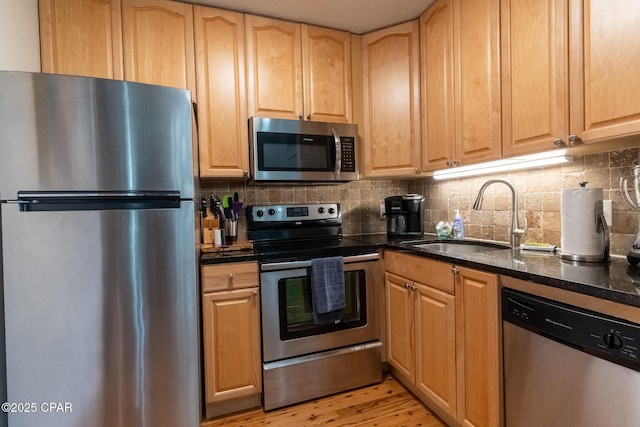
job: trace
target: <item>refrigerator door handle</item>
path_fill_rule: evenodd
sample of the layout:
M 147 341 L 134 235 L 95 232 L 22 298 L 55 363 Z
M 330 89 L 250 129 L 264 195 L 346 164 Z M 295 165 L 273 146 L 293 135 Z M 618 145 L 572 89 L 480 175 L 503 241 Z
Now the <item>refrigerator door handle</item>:
M 17 200 L 10 200 L 6 202 L 19 204 L 20 211 L 67 211 L 90 210 L 137 209 L 158 209 L 179 208 L 181 200 L 179 191 L 103 191 L 99 192 L 91 191 L 63 191 L 39 192 L 19 191 Z

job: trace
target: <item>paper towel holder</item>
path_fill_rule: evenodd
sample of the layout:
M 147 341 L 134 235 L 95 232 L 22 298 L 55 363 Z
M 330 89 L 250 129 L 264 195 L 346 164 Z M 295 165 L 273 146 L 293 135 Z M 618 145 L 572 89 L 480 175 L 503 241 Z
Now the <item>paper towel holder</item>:
M 557 255 L 562 259 L 578 262 L 608 262 L 610 257 L 610 236 L 609 229 L 604 216 L 603 204 L 603 200 L 597 200 L 595 204 L 595 229 L 598 234 L 603 233 L 603 249 L 601 255 L 581 255 L 565 253 L 560 251 Z M 580 183 L 581 187 L 585 187 L 586 183 Z

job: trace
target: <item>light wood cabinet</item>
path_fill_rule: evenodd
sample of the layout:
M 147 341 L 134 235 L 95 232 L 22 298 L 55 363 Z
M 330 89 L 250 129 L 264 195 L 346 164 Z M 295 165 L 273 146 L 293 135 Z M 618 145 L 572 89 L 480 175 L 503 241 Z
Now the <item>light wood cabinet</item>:
M 458 377 L 457 382 L 458 421 L 464 426 L 502 426 L 500 383 L 501 361 L 498 281 L 496 275 L 457 266 L 456 283 L 456 348 Z
M 422 77 L 422 147 L 421 170 L 428 171 L 498 159 L 502 156 L 500 49 L 499 29 L 500 21 L 499 0 L 438 0 L 420 18 Z
M 39 11 L 42 72 L 114 79 L 123 79 L 121 8 L 121 0 L 39 0 Z
M 351 94 L 351 71 L 350 34 L 345 32 L 286 21 L 250 15 L 246 15 L 247 71 L 248 116 L 259 116 L 276 118 L 344 122 L 351 122 L 352 109 Z
M 391 177 L 414 176 L 419 173 L 421 134 L 420 119 L 419 24 L 418 20 L 408 22 L 367 34 L 362 37 L 363 134 L 364 175 L 368 177 Z
M 404 377 L 435 405 L 451 417 L 455 419 L 456 409 L 456 368 L 454 282 L 451 265 L 411 255 L 385 251 L 385 262 L 386 315 L 387 323 L 387 360 L 396 373 Z
M 351 36 L 348 32 L 302 24 L 303 81 L 304 97 L 304 118 L 310 120 L 344 123 L 352 123 L 352 80 L 351 57 Z
M 498 281 L 495 275 L 413 255 L 385 250 L 385 276 L 388 361 L 395 375 L 422 399 L 450 425 L 491 427 L 501 425 L 500 324 L 498 313 Z
M 503 120 L 503 153 L 505 157 L 550 150 L 566 143 L 569 119 L 568 100 L 568 40 L 567 27 L 568 1 L 502 0 L 501 11 L 501 29 Z
M 247 77 L 248 116 L 259 116 L 289 119 L 298 119 L 303 112 L 302 60 L 301 47 L 301 24 L 251 15 L 246 15 Z
M 413 383 L 415 383 L 415 325 L 415 308 L 414 295 L 410 288 L 411 281 L 403 277 L 387 272 L 385 278 L 387 333 L 387 359 L 390 364 Z
M 215 416 L 254 406 L 259 406 L 261 393 L 260 307 L 257 263 L 252 262 L 202 266 L 202 303 L 205 401 L 207 417 Z
M 454 89 L 453 50 L 453 0 L 437 0 L 420 18 L 421 63 L 422 141 L 422 167 L 424 171 L 440 169 L 452 166 L 454 161 L 458 158 L 455 145 Z
M 640 132 L 640 90 L 629 72 L 640 66 L 640 41 L 636 35 L 637 24 L 640 20 L 640 6 L 631 0 L 609 3 L 586 0 L 569 0 L 554 2 L 542 2 L 531 0 L 502 0 L 503 109 L 503 154 L 507 156 L 531 153 L 632 135 Z
M 245 35 L 244 14 L 200 6 L 194 6 L 194 21 L 197 83 L 200 178 L 248 178 L 249 163 L 245 70 Z
M 500 0 L 453 0 L 454 34 L 454 44 L 453 48 L 454 62 L 455 114 L 456 118 L 455 133 L 457 164 L 464 165 L 501 158 L 501 90 L 499 25 L 500 27 Z
M 637 71 L 640 67 L 640 37 L 638 37 L 638 25 L 640 21 L 640 3 L 633 0 L 622 0 L 611 2 L 588 0 L 570 0 L 569 39 L 570 95 L 570 132 L 587 142 L 640 133 L 640 87 L 637 83 Z
M 193 16 L 192 5 L 180 2 L 167 0 L 123 0 L 122 11 L 124 66 L 124 74 L 125 80 L 180 88 L 190 90 L 195 101 L 195 72 Z

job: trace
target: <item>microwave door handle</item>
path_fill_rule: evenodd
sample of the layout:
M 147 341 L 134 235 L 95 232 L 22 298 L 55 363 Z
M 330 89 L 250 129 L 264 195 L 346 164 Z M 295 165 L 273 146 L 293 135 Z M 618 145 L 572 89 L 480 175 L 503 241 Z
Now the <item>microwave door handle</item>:
M 335 149 L 336 154 L 334 174 L 334 179 L 339 179 L 340 174 L 341 170 L 342 155 L 341 154 L 341 143 L 340 138 L 335 129 L 332 129 L 332 133 L 334 137 L 335 145 L 336 151 Z

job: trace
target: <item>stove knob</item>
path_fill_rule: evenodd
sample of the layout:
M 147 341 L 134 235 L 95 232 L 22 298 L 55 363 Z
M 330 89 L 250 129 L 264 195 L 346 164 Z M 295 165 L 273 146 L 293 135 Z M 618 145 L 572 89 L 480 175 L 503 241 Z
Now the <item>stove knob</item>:
M 268 214 L 272 216 L 275 215 L 276 211 L 274 208 L 270 208 L 268 211 Z
M 318 211 L 320 214 L 324 213 L 325 209 L 324 207 L 320 207 L 319 206 Z
M 333 215 L 335 213 L 335 209 L 333 208 L 329 208 L 328 212 Z
M 622 348 L 624 343 L 623 342 L 620 336 L 614 333 L 610 332 L 611 333 L 607 333 L 603 334 L 602 339 L 607 348 L 612 349 L 618 349 Z
M 256 216 L 258 217 L 262 217 L 264 216 L 264 212 L 261 210 L 257 210 L 256 212 Z

